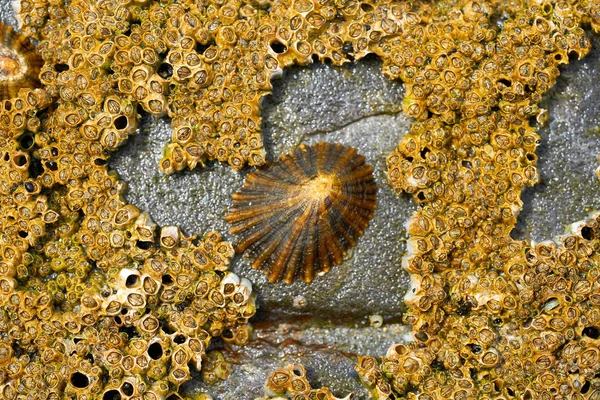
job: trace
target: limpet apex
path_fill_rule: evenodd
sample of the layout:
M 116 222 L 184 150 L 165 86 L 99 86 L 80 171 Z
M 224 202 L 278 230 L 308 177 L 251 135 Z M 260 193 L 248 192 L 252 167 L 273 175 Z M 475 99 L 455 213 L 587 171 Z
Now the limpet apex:
M 38 77 L 43 61 L 28 38 L 21 34 L 16 32 L 13 28 L 0 22 L 0 99 L 6 99 L 15 97 L 20 89 L 25 87 L 34 88 L 40 86 Z

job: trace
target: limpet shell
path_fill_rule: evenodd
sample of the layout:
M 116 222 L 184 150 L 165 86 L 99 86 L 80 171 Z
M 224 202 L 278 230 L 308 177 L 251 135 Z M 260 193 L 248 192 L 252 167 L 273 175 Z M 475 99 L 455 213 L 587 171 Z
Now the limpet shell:
M 376 206 L 376 186 L 370 165 L 365 164 L 364 157 L 358 154 L 355 149 L 338 144 L 321 142 L 311 146 L 301 145 L 292 153 L 284 155 L 275 163 L 249 174 L 242 189 L 233 195 L 233 204 L 226 218 L 231 225 L 231 232 L 239 236 L 234 248 L 240 253 L 247 250 L 254 260 L 251 267 L 266 271 L 269 281 L 273 282 L 281 278 L 288 284 L 299 278 L 310 283 L 315 275 L 327 272 L 334 265 L 340 264 L 348 249 L 355 245 L 372 217 Z
M 0 23 L 0 98 L 4 99 L 8 99 L 16 96 L 21 88 L 34 88 L 40 86 L 39 77 L 40 68 L 43 64 L 43 60 L 37 53 L 34 46 L 27 37 L 17 32 L 10 26 Z

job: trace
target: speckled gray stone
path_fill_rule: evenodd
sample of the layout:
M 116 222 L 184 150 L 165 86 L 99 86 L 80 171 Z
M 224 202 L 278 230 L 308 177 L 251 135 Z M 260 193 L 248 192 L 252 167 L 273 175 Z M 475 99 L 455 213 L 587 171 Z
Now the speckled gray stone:
M 600 153 L 600 91 L 598 76 L 600 69 L 600 37 L 592 36 L 593 51 L 588 56 L 561 68 L 561 74 L 556 85 L 548 92 L 541 106 L 549 110 L 550 118 L 549 125 L 540 129 L 541 143 L 537 152 L 541 181 L 533 187 L 525 190 L 522 196 L 524 206 L 513 234 L 515 238 L 539 241 L 548 240 L 565 233 L 565 227 L 575 222 L 586 218 L 591 211 L 600 210 L 599 182 L 594 173 L 598 165 L 598 153 Z
M 12 2 L 9 0 L 2 0 L 0 3 L 0 21 L 4 23 L 12 26 L 16 28 L 17 26 L 17 20 L 12 6 Z

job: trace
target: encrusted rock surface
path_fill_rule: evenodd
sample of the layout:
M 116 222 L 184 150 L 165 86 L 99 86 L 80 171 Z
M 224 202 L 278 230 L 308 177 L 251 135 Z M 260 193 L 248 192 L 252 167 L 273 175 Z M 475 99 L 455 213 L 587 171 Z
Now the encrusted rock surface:
M 600 151 L 600 95 L 598 81 L 598 72 L 600 68 L 600 37 L 591 35 L 593 50 L 588 56 L 561 68 L 561 74 L 556 85 L 549 91 L 542 103 L 543 107 L 548 109 L 550 119 L 548 125 L 540 128 L 541 143 L 537 151 L 538 157 L 538 167 L 541 178 L 539 183 L 523 192 L 522 199 L 524 204 L 513 237 L 543 241 L 565 233 L 566 227 L 575 221 L 584 219 L 590 211 L 600 210 L 600 184 L 594 173 Z
M 385 158 L 409 128 L 410 120 L 400 111 L 404 85 L 384 78 L 379 60 L 369 59 L 353 65 L 338 67 L 318 63 L 304 68 L 289 68 L 281 79 L 274 82 L 274 94 L 265 99 L 263 113 L 263 132 L 266 137 L 267 157 L 273 159 L 292 150 L 299 143 L 310 144 L 325 140 L 355 147 L 373 167 L 378 189 L 378 205 L 373 219 L 346 261 L 311 283 L 296 282 L 291 285 L 281 283 L 269 284 L 262 272 L 251 269 L 248 258 L 235 256 L 231 269 L 254 282 L 253 291 L 257 293 L 256 340 L 241 348 L 226 347 L 224 353 L 233 363 L 232 373 L 227 380 L 207 386 L 198 379 L 186 385 L 188 392 L 206 391 L 216 399 L 248 398 L 262 396 L 265 380 L 273 370 L 292 362 L 300 362 L 307 367 L 313 387 L 327 386 L 339 396 L 355 391 L 358 400 L 367 397 L 353 369 L 357 354 L 383 354 L 390 344 L 407 334 L 407 329 L 397 323 L 404 308 L 402 298 L 408 286 L 408 275 L 399 267 L 406 239 L 404 224 L 416 208 L 407 196 L 396 196 L 386 182 Z M 166 176 L 156 168 L 164 144 L 170 137 L 168 122 L 144 118 L 139 130 L 110 160 L 110 164 L 128 184 L 125 198 L 149 212 L 158 225 L 179 225 L 186 233 L 218 230 L 229 240 L 234 239 L 224 218 L 231 203 L 231 194 L 242 186 L 247 169 L 237 172 L 220 163 L 211 163 L 205 168 Z M 385 320 L 382 328 L 369 327 L 369 315 L 381 314 Z
M 526 395 L 559 391 L 566 396 L 593 397 L 598 394 L 598 257 L 600 220 L 581 222 L 558 244 L 531 245 L 508 238 L 521 206 L 520 189 L 536 182 L 534 118 L 541 96 L 557 76 L 555 65 L 586 54 L 590 44 L 579 24 L 598 29 L 600 12 L 583 1 L 544 3 L 524 14 L 520 4 L 466 2 L 433 11 L 428 5 L 346 4 L 347 22 L 324 24 L 331 48 L 315 37 L 305 43 L 305 32 L 278 31 L 276 40 L 267 27 L 258 45 L 269 54 L 267 72 L 311 60 L 306 50 L 313 44 L 317 57 L 339 64 L 372 51 L 384 59 L 384 72 L 408 83 L 402 110 L 426 125 L 415 125 L 399 112 L 400 86 L 374 77 L 378 64 L 351 67 L 352 77 L 343 82 L 366 83 L 371 94 L 361 98 L 352 84 L 332 84 L 331 75 L 349 72 L 322 66 L 325 79 L 309 92 L 324 91 L 335 108 L 303 107 L 302 86 L 291 86 L 289 93 L 296 105 L 282 115 L 280 132 L 265 132 L 266 155 L 259 137 L 257 101 L 271 89 L 267 77 L 244 69 L 243 73 L 261 86 L 248 94 L 252 106 L 242 103 L 239 111 L 253 117 L 242 121 L 226 106 L 232 99 L 228 86 L 243 83 L 231 61 L 201 69 L 198 54 L 213 64 L 216 53 L 211 38 L 226 49 L 222 56 L 226 60 L 238 33 L 242 45 L 247 44 L 245 21 L 231 28 L 236 8 L 226 4 L 219 12 L 225 24 L 213 38 L 178 6 L 169 7 L 168 60 L 178 76 L 165 85 L 173 70 L 158 64 L 167 46 L 161 39 L 167 16 L 159 4 L 120 9 L 111 3 L 53 2 L 49 12 L 22 1 L 26 32 L 42 39 L 45 91 L 22 91 L 22 99 L 4 102 L 1 116 L 4 162 L 2 169 L 2 298 L 0 363 L 8 364 L 2 395 L 11 398 L 22 392 L 80 395 L 89 392 L 111 397 L 146 393 L 160 399 L 188 380 L 190 361 L 202 369 L 204 387 L 195 379 L 185 385 L 187 392 L 212 391 L 218 399 L 259 394 L 262 381 L 251 379 L 298 360 L 306 364 L 312 387 L 327 386 L 339 397 L 352 390 L 365 397 L 348 365 L 356 353 L 384 356 L 381 346 L 408 341 L 404 329 L 392 324 L 405 309 L 400 299 L 406 289 L 406 274 L 397 267 L 405 247 L 404 220 L 416 209 L 404 268 L 411 272 L 413 286 L 404 319 L 418 331 L 415 343 L 390 346 L 384 358 L 360 357 L 357 369 L 363 382 L 378 399 L 399 396 L 426 398 L 470 395 Z M 145 175 L 131 166 L 156 158 L 156 151 L 138 148 L 109 161 L 128 180 L 153 182 L 142 190 L 132 187 L 128 201 L 160 218 L 158 209 L 172 207 L 164 216 L 180 215 L 177 197 L 214 211 L 201 215 L 202 228 L 191 224 L 186 233 L 207 233 L 186 238 L 168 221 L 154 221 L 120 198 L 122 183 L 106 170 L 104 160 L 138 128 L 137 105 L 159 117 L 168 111 L 176 134 L 159 164 L 168 173 L 217 158 L 238 169 L 276 156 L 277 147 L 327 139 L 356 147 L 373 164 L 385 204 L 348 261 L 316 283 L 269 287 L 260 273 L 248 270 L 246 262 L 237 256 L 231 268 L 254 281 L 260 307 L 254 340 L 241 350 L 231 346 L 248 342 L 247 320 L 255 311 L 250 282 L 226 271 L 233 251 L 205 222 L 214 220 L 225 235 L 227 228 L 219 217 L 230 203 L 212 200 L 223 181 L 239 187 L 247 170 L 229 175 L 216 163 L 203 172 L 162 177 Z M 550 125 L 564 140 L 548 139 L 547 187 L 565 175 L 561 190 L 535 191 L 518 236 L 544 238 L 558 234 L 556 219 L 582 218 L 568 202 L 561 213 L 552 213 L 562 197 L 592 199 L 593 178 L 579 162 L 598 150 L 594 143 L 575 139 L 583 131 L 597 132 L 596 121 L 593 79 L 576 88 L 555 88 Z M 273 5 L 274 24 L 304 22 L 316 28 L 325 22 L 307 11 L 316 5 L 302 0 Z M 146 118 L 139 137 L 142 144 L 166 143 L 163 129 L 144 131 L 153 122 Z M 388 159 L 390 181 L 396 190 L 410 192 L 421 206 L 391 193 L 385 181 L 385 158 L 400 140 L 401 144 Z M 213 78 L 212 70 L 227 71 L 227 86 L 219 75 L 207 94 L 187 81 L 191 69 L 200 88 Z M 270 22 L 267 11 L 247 5 L 240 12 L 245 19 L 257 14 L 266 27 Z M 189 132 L 208 109 L 212 118 L 190 142 Z M 263 67 L 258 58 L 232 57 L 259 68 Z M 189 90 L 196 96 L 199 113 L 188 106 Z M 225 341 L 223 353 L 214 353 L 214 337 Z M 115 39 L 118 54 L 109 39 L 116 31 L 132 35 Z M 336 5 L 321 10 L 331 19 L 336 18 Z M 234 363 L 231 382 L 217 383 L 231 372 L 227 360 Z M 179 28 L 197 33 L 196 39 L 180 36 Z M 421 54 L 438 55 L 438 43 L 447 53 L 434 60 Z M 457 29 L 448 41 L 438 32 Z M 384 328 L 366 328 L 367 321 L 379 326 L 382 313 Z M 572 163 L 578 174 L 561 173 Z M 366 25 L 353 26 L 354 18 L 365 18 Z M 115 13 L 96 22 L 96 13 Z M 129 22 L 146 21 L 128 32 Z M 279 19 L 288 10 L 295 20 Z M 507 7 L 495 15 L 489 7 Z M 67 27 L 62 21 L 67 14 L 73 19 Z M 159 187 L 167 178 L 175 185 Z M 190 192 L 196 182 L 203 190 Z M 422 84 L 428 79 L 444 85 Z M 348 33 L 353 41 L 339 40 Z M 289 125 L 297 125 L 295 138 Z M 66 360 L 73 368 L 61 369 Z
M 409 216 L 415 207 L 407 198 L 394 196 L 385 185 L 384 160 L 375 153 L 386 154 L 398 137 L 409 129 L 409 120 L 393 106 L 402 94 L 402 84 L 395 84 L 382 77 L 378 60 L 367 60 L 342 68 L 320 64 L 287 70 L 281 80 L 274 81 L 274 94 L 265 99 L 263 131 L 267 138 L 267 155 L 273 158 L 293 148 L 296 144 L 330 140 L 356 146 L 374 160 L 377 181 L 384 184 L 379 193 L 380 203 L 375 217 L 357 249 L 364 261 L 355 265 L 373 265 L 367 279 L 352 268 L 356 255 L 340 267 L 351 274 L 329 278 L 336 270 L 308 285 L 298 283 L 291 286 L 267 284 L 262 274 L 252 270 L 244 258 L 234 260 L 233 269 L 256 281 L 257 302 L 260 306 L 257 317 L 274 321 L 256 326 L 257 340 L 242 348 L 229 348 L 224 352 L 234 363 L 230 379 L 209 386 L 196 381 L 185 386 L 191 393 L 203 389 L 218 399 L 236 398 L 248 392 L 253 396 L 262 395 L 264 382 L 270 372 L 291 362 L 299 361 L 308 368 L 314 387 L 327 386 L 340 396 L 354 390 L 357 399 L 367 399 L 367 394 L 353 377 L 354 358 L 342 355 L 362 354 L 383 355 L 390 344 L 407 333 L 396 324 L 384 332 L 375 328 L 365 328 L 370 313 L 377 312 L 397 318 L 399 311 L 397 301 L 386 302 L 386 296 L 369 298 L 377 295 L 370 283 L 383 288 L 388 280 L 375 280 L 376 276 L 391 273 L 381 257 L 387 253 L 393 253 L 384 260 L 391 261 L 398 257 L 394 244 L 397 239 L 404 240 L 403 221 L 390 226 L 388 220 L 398 213 Z M 541 182 L 525 191 L 523 197 L 524 207 L 513 236 L 541 241 L 563 233 L 566 226 L 587 216 L 588 209 L 579 204 L 589 204 L 589 211 L 600 208 L 597 193 L 599 183 L 594 175 L 600 144 L 598 108 L 600 96 L 595 72 L 600 68 L 600 40 L 593 36 L 593 50 L 588 57 L 563 67 L 557 85 L 548 93 L 544 102 L 550 113 L 549 125 L 540 129 L 542 143 L 538 149 Z M 224 217 L 233 191 L 242 185 L 244 175 L 218 163 L 208 165 L 207 170 L 164 176 L 152 168 L 159 159 L 163 143 L 169 138 L 166 123 L 158 121 L 157 125 L 148 128 L 148 123 L 111 159 L 111 164 L 130 183 L 126 198 L 143 208 L 150 209 L 153 217 L 161 224 L 175 223 L 192 232 L 207 226 L 199 221 L 209 221 L 208 229 L 219 229 L 229 238 Z M 328 279 L 335 281 L 341 278 L 353 288 L 344 296 L 319 295 L 328 287 Z M 360 327 L 354 328 L 337 319 L 339 305 L 356 313 Z M 310 315 L 316 319 L 331 319 L 333 324 L 318 322 L 306 326 L 306 322 L 295 323 L 295 316 Z M 307 300 L 304 308 L 293 308 L 294 298 L 300 294 Z M 284 343 L 289 327 L 295 328 L 294 341 Z M 372 96 L 383 96 L 382 100 L 366 100 Z M 377 252 L 366 251 L 370 245 L 377 247 Z M 366 302 L 356 301 L 355 297 L 371 299 Z M 196 197 L 188 193 L 195 191 L 203 194 Z M 148 154 L 138 160 L 134 154 Z M 223 196 L 209 196 L 213 190 Z M 328 133 L 310 134 L 321 129 Z M 346 108 L 356 111 L 344 114 Z M 187 207 L 193 201 L 198 207 Z M 372 137 L 364 132 L 377 132 Z M 150 179 L 138 179 L 146 174 Z M 319 91 L 322 86 L 332 89 Z
M 313 144 L 323 140 L 355 147 L 373 167 L 378 189 L 378 205 L 373 219 L 346 261 L 322 277 L 318 277 L 310 284 L 296 282 L 289 286 L 281 283 L 269 284 L 262 272 L 251 269 L 249 260 L 243 257 L 235 257 L 231 269 L 253 281 L 260 314 L 265 318 L 276 320 L 283 316 L 312 316 L 318 319 L 337 319 L 344 318 L 363 319 L 372 314 L 382 314 L 393 320 L 399 318 L 404 307 L 401 300 L 408 284 L 407 276 L 399 267 L 405 247 L 405 223 L 415 208 L 407 196 L 396 196 L 387 183 L 385 173 L 385 158 L 408 129 L 410 121 L 399 109 L 403 92 L 401 83 L 389 81 L 382 75 L 380 62 L 370 59 L 348 67 L 336 67 L 320 64 L 287 70 L 281 80 L 275 81 L 273 96 L 265 99 L 263 114 L 263 130 L 267 140 L 267 154 L 274 159 L 292 150 L 300 143 Z M 145 119 L 138 133 L 110 159 L 110 164 L 129 185 L 125 197 L 138 207 L 149 210 L 153 219 L 160 225 L 179 225 L 187 233 L 218 229 L 229 241 L 234 239 L 224 218 L 231 203 L 231 194 L 239 189 L 248 170 L 237 172 L 220 163 L 209 164 L 206 168 L 166 176 L 155 167 L 165 143 L 170 136 L 168 124 L 161 120 L 155 122 Z M 306 306 L 294 307 L 294 297 L 304 295 Z M 321 126 L 326 126 L 327 134 L 321 131 Z

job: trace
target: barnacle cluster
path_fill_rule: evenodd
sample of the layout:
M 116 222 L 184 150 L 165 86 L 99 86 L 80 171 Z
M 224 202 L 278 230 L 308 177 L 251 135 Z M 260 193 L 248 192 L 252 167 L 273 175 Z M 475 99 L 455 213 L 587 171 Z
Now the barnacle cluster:
M 217 353 L 205 353 L 213 336 L 242 345 L 249 338 L 246 322 L 255 312 L 250 282 L 226 271 L 234 249 L 216 233 L 185 238 L 176 227 L 156 227 L 148 215 L 122 200 L 123 183 L 105 166 L 110 154 L 136 130 L 141 112 L 170 117 L 174 135 L 159 166 L 168 173 L 217 159 L 237 168 L 266 162 L 260 132 L 260 99 L 271 91 L 270 79 L 287 66 L 327 60 L 337 66 L 372 53 L 381 58 L 385 76 L 406 82 L 405 112 L 417 121 L 388 160 L 389 180 L 396 190 L 409 192 L 421 206 L 409 223 L 410 251 L 404 266 L 412 275 L 413 289 L 405 299 L 411 310 L 405 320 L 414 327 L 416 342 L 392 346 L 384 358 L 361 357 L 356 369 L 375 398 L 594 398 L 600 395 L 598 248 L 600 244 L 600 220 L 596 217 L 578 224 L 560 241 L 532 245 L 509 237 L 521 207 L 520 190 L 536 182 L 536 123 L 544 123 L 548 116 L 537 104 L 559 74 L 558 66 L 588 53 L 590 46 L 585 29 L 600 30 L 600 5 L 592 0 L 525 1 L 521 2 L 456 0 L 430 1 L 281 0 L 277 1 L 23 0 L 17 4 L 22 31 L 39 41 L 41 89 L 23 88 L 0 106 L 0 397 L 63 398 L 177 398 L 176 389 L 190 377 L 189 367 L 207 366 L 202 375 L 209 381 L 227 376 L 228 366 Z M 282 378 L 273 391 L 311 398 L 330 398 L 326 390 L 316 394 L 303 379 L 302 394 Z M 297 382 L 295 368 L 278 371 L 291 382 Z
M 233 195 L 233 204 L 226 219 L 231 225 L 231 232 L 241 235 L 235 250 L 241 252 L 247 249 L 255 256 L 253 268 L 266 270 L 270 282 L 282 276 L 286 283 L 290 283 L 297 277 L 310 283 L 316 274 L 323 275 L 334 265 L 340 264 L 347 250 L 354 245 L 372 217 L 376 206 L 376 187 L 371 167 L 365 164 L 363 156 L 357 154 L 354 148 L 323 142 L 312 146 L 300 145 L 293 153 L 283 155 L 278 161 L 268 167 L 249 174 L 243 188 Z
M 403 110 L 418 120 L 388 160 L 388 179 L 395 189 L 410 193 L 421 206 L 408 223 L 409 251 L 402 264 L 411 275 L 412 287 L 404 300 L 410 309 L 404 320 L 413 326 L 416 342 L 392 346 L 380 362 L 371 357 L 360 357 L 356 370 L 375 398 L 384 399 L 402 397 L 424 399 L 461 398 L 594 398 L 600 394 L 599 331 L 600 324 L 598 250 L 600 246 L 597 216 L 575 226 L 570 234 L 561 237 L 557 242 L 529 243 L 512 239 L 510 235 L 522 206 L 520 194 L 524 187 L 538 182 L 535 151 L 540 139 L 535 127 L 547 120 L 547 113 L 538 107 L 543 94 L 556 82 L 559 65 L 587 55 L 591 46 L 584 27 L 598 28 L 598 5 L 575 1 L 557 1 L 503 7 L 506 18 L 498 29 L 493 2 L 468 3 L 443 13 L 414 9 L 419 17 L 412 26 L 406 26 L 392 51 L 398 56 L 387 69 L 408 84 Z
M 78 68 L 71 64 L 49 67 L 48 60 L 66 55 L 55 48 L 41 51 L 46 62 L 41 73 L 43 81 L 51 75 L 74 72 L 43 89 L 20 89 L 17 97 L 1 101 L 0 113 L 0 265 L 0 397 L 4 399 L 27 398 L 50 399 L 56 398 L 151 399 L 177 398 L 178 387 L 190 378 L 190 366 L 199 370 L 205 360 L 221 378 L 222 364 L 206 353 L 213 337 L 223 337 L 231 343 L 244 344 L 248 338 L 247 321 L 255 312 L 251 283 L 227 270 L 234 249 L 215 232 L 201 236 L 184 237 L 177 227 L 167 226 L 158 229 L 148 215 L 122 200 L 124 184 L 104 165 L 108 152 L 134 130 L 138 120 L 136 100 L 117 91 L 104 67 L 89 65 L 96 53 L 88 52 Z M 92 4 L 72 3 L 70 9 L 89 11 Z M 87 37 L 101 47 L 106 40 L 95 34 Z M 69 63 L 80 53 L 73 51 Z M 58 74 L 49 68 L 65 69 Z
M 297 363 L 293 363 L 272 372 L 269 376 L 265 385 L 265 391 L 268 397 L 261 398 L 256 400 L 283 400 L 287 399 L 300 400 L 349 400 L 353 398 L 353 393 L 343 398 L 337 398 L 326 388 L 316 389 L 312 389 L 306 375 L 306 371 L 305 367 Z
M 68 185 L 40 195 L 43 180 L 22 179 L 12 193 L 3 192 L 2 237 L 2 261 L 0 265 L 0 351 L 1 357 L 0 392 L 5 399 L 28 395 L 38 398 L 127 398 L 139 396 L 150 399 L 160 399 L 168 396 L 190 377 L 190 365 L 199 370 L 205 360 L 211 360 L 206 351 L 213 337 L 225 336 L 232 342 L 242 344 L 248 339 L 243 325 L 255 312 L 250 283 L 226 270 L 234 249 L 216 233 L 209 233 L 203 238 L 183 237 L 176 227 L 164 227 L 158 232 L 146 215 L 119 199 L 118 181 L 102 168 L 94 172 L 100 182 L 84 188 Z M 74 190 L 82 190 L 88 198 L 81 209 L 71 199 Z M 158 243 L 154 244 L 155 232 Z

